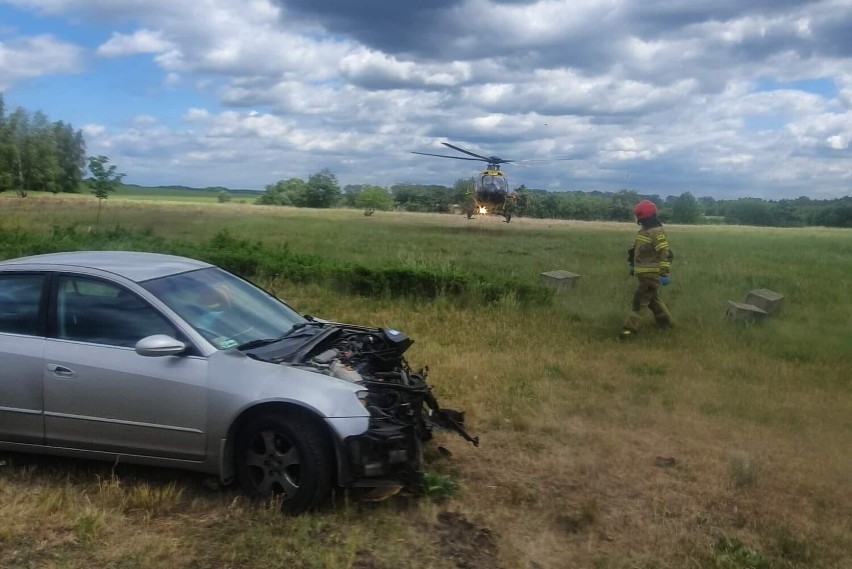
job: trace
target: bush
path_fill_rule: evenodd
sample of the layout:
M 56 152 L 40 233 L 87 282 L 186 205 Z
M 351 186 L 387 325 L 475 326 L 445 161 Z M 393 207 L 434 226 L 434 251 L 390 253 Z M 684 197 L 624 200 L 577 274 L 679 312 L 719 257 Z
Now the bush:
M 739 540 L 727 537 L 722 537 L 716 543 L 714 549 L 714 558 L 715 566 L 719 569 L 769 569 L 771 566 L 769 560 L 761 553 L 747 546 Z

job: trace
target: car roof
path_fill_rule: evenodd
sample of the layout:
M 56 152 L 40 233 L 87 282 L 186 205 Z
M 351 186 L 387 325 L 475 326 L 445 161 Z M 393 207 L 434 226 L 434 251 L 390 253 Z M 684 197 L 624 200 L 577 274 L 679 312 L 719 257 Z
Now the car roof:
M 77 251 L 45 254 L 0 261 L 0 268 L 11 267 L 30 267 L 43 269 L 52 267 L 97 269 L 118 275 L 136 282 L 141 282 L 157 278 L 191 271 L 214 266 L 208 263 L 184 257 L 153 253 L 125 251 Z

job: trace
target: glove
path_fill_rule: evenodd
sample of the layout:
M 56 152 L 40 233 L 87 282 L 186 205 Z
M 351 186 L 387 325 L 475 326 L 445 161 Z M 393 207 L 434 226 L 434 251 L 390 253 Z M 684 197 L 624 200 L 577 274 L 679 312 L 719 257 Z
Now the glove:
M 667 286 L 670 282 L 670 276 L 667 274 L 663 275 L 661 275 L 660 280 L 661 285 L 663 286 Z
M 629 276 L 633 276 L 634 274 L 634 266 L 632 263 L 628 263 L 628 272 Z

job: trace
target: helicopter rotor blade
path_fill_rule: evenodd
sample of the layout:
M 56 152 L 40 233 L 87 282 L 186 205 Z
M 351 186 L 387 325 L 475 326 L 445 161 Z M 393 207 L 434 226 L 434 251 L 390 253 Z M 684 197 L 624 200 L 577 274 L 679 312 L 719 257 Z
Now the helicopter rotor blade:
M 518 160 L 514 162 L 540 162 L 561 161 L 575 160 L 578 158 L 568 157 L 560 157 L 558 158 L 531 159 Z
M 448 147 L 468 155 L 476 157 L 482 160 L 488 161 L 491 160 L 487 157 L 482 156 L 453 145 L 445 142 L 441 143 Z
M 414 154 L 439 157 L 462 160 L 486 162 L 490 166 L 498 167 L 502 164 L 513 164 L 521 166 L 526 166 L 533 163 L 540 163 L 558 161 L 565 161 L 576 160 L 576 158 L 571 158 L 565 157 L 561 158 L 541 159 L 533 159 L 517 160 L 505 159 L 495 156 L 486 157 L 446 142 L 442 142 L 443 145 L 472 157 L 472 158 L 430 153 L 411 151 Z
M 526 165 L 532 163 L 539 163 L 559 161 L 569 161 L 576 160 L 576 158 L 552 158 L 550 159 L 530 159 L 520 160 L 514 161 L 515 164 L 520 165 Z
M 515 160 L 509 160 L 494 156 L 488 157 L 482 156 L 466 150 L 457 146 L 444 142 L 442 144 L 453 149 L 461 152 L 468 155 L 476 157 L 488 163 L 497 165 L 505 163 L 511 163 Z
M 411 151 L 411 153 L 421 155 L 440 157 L 463 160 L 480 162 L 484 160 L 478 158 L 472 158 L 453 156 L 444 155 L 436 154 Z

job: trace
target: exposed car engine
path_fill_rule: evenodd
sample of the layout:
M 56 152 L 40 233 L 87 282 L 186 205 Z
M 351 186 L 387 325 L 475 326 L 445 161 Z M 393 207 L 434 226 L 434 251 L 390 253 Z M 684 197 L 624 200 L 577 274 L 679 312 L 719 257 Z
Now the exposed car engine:
M 427 382 L 428 367 L 413 373 L 403 355 L 414 342 L 403 333 L 392 329 L 370 329 L 351 326 L 335 325 L 338 329 L 322 341 L 302 358 L 302 364 L 328 375 L 361 384 L 368 390 L 367 405 L 374 423 L 401 426 L 416 425 L 420 440 L 429 440 L 434 426 L 452 429 L 478 447 L 478 439 L 470 436 L 463 429 L 464 416 L 461 412 L 440 408 Z

